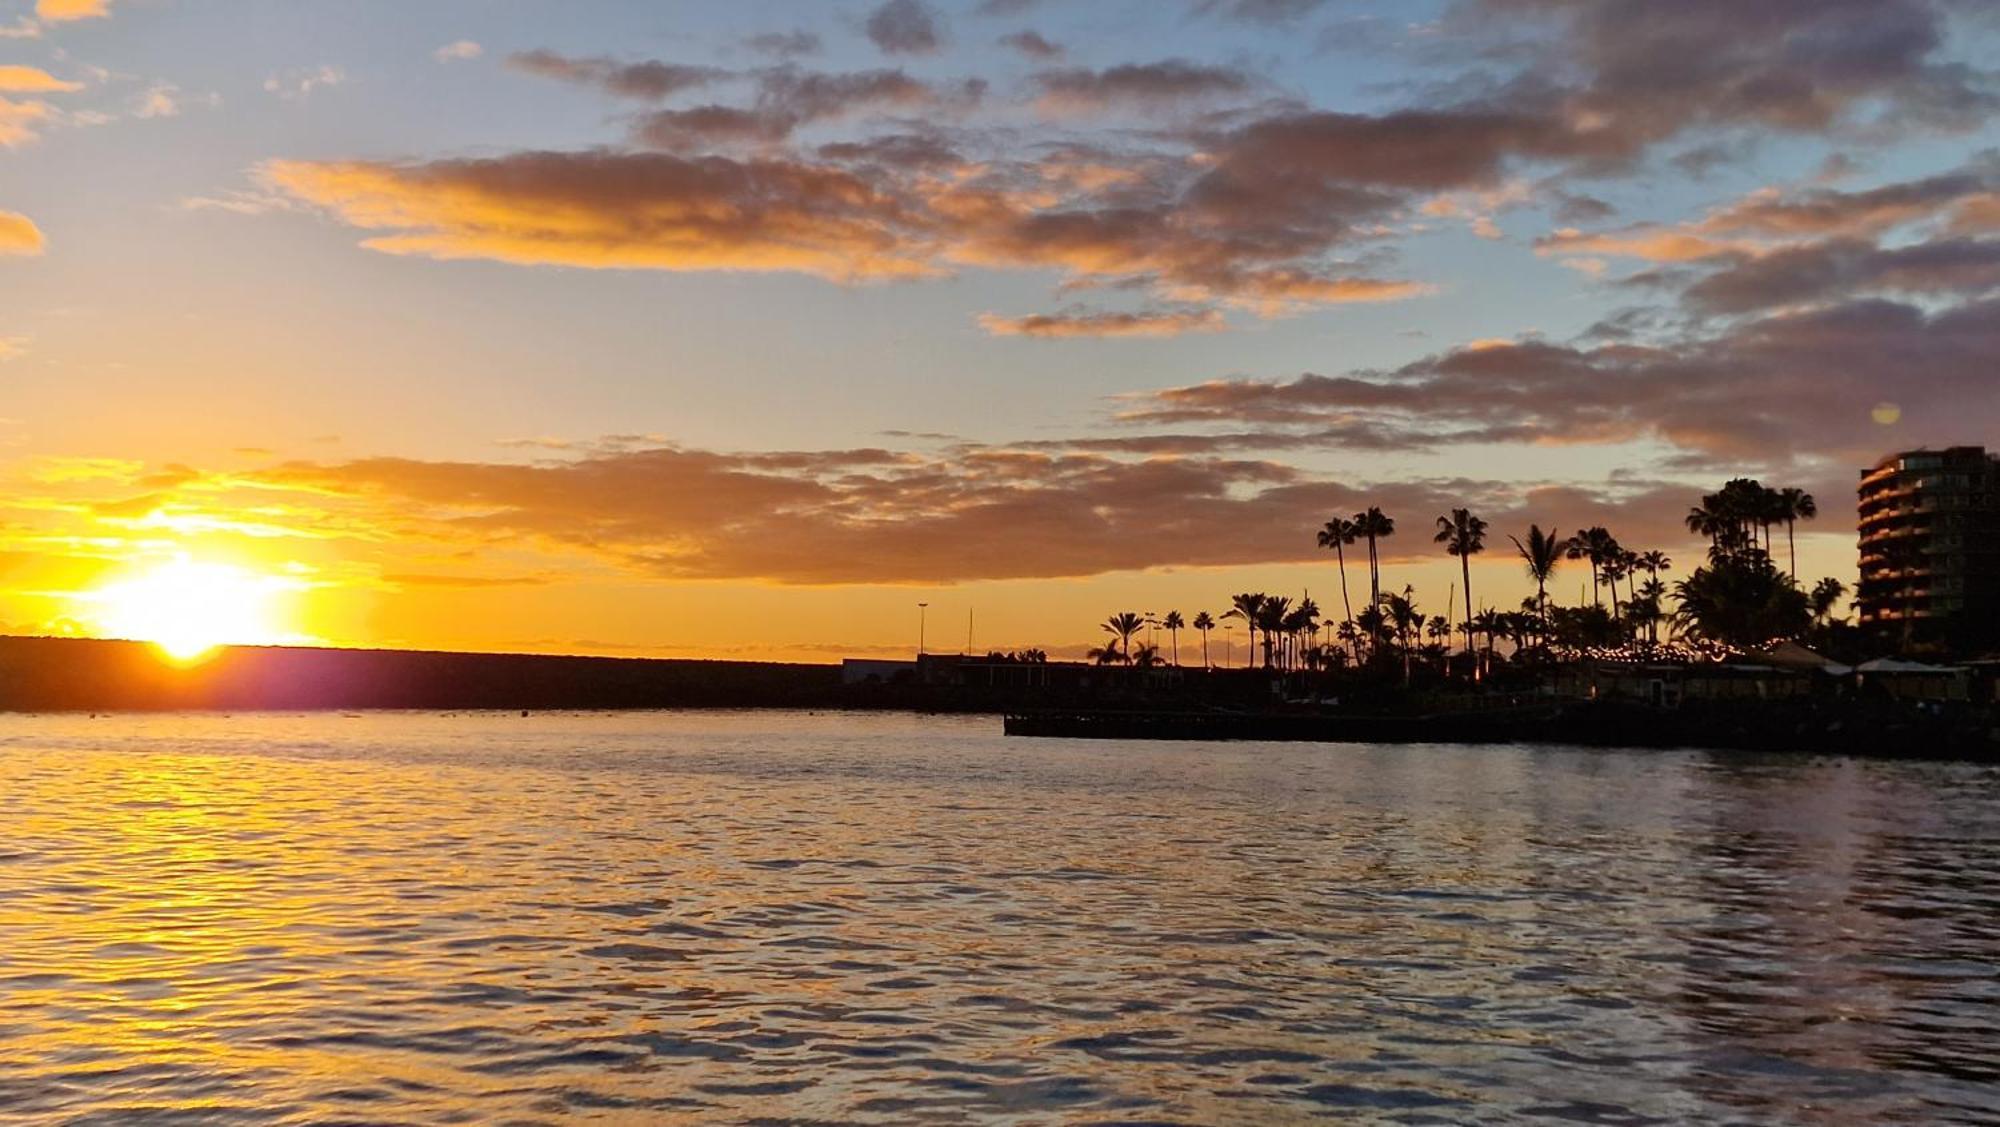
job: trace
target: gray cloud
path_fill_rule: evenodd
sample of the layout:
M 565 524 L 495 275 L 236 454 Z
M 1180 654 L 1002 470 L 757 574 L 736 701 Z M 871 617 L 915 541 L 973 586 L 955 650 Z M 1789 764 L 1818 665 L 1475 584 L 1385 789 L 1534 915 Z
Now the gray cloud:
M 921 0 L 887 0 L 870 14 L 865 23 L 865 31 L 877 48 L 888 54 L 929 54 L 938 51 L 944 42 L 938 14 Z
M 658 61 L 622 62 L 602 57 L 569 57 L 547 50 L 539 49 L 510 55 L 506 65 L 522 72 L 569 82 L 596 86 L 616 96 L 639 100 L 658 101 L 684 91 L 702 87 L 728 77 L 728 72 L 714 67 L 687 65 Z
M 1009 47 L 1027 57 L 1039 61 L 1048 61 L 1061 58 L 1066 52 L 1063 47 L 1047 39 L 1036 31 L 1029 29 L 1003 36 L 997 41 L 1000 45 Z
M 1249 76 L 1234 68 L 1195 63 L 1181 58 L 1149 63 L 1120 65 L 1102 69 L 1072 68 L 1045 71 L 1035 76 L 1044 108 L 1060 112 L 1077 112 L 1119 107 L 1151 109 L 1246 93 L 1254 85 Z
M 1886 249 L 1864 240 L 1840 239 L 1788 248 L 1738 262 L 1691 284 L 1682 296 L 1695 308 L 1708 313 L 1739 313 L 1784 306 L 1821 302 L 1865 294 L 1938 295 L 1980 295 L 2000 289 L 2000 241 L 1953 238 Z
M 1684 465 L 1719 469 L 1748 463 L 1778 465 L 1822 457 L 1857 466 L 1916 435 L 1927 441 L 1976 441 L 2000 428 L 2000 398 L 1992 395 L 1990 354 L 2000 346 L 2000 301 L 1981 299 L 1935 313 L 1883 299 L 1859 299 L 1803 313 L 1749 320 L 1649 344 L 1616 339 L 1600 344 L 1559 344 L 1534 340 L 1458 348 L 1391 371 L 1335 376 L 1309 374 L 1290 381 L 1221 380 L 1130 397 L 1123 416 L 1132 425 L 1277 428 L 1300 435 L 1377 427 L 1410 445 L 1481 443 L 1590 444 L 1656 440 L 1685 454 Z M 1887 401 L 1901 413 L 1895 428 L 1878 422 L 1872 409 Z
M 802 30 L 787 32 L 771 32 L 754 35 L 743 41 L 745 46 L 758 53 L 786 59 L 815 54 L 822 49 L 821 39 L 817 34 Z
M 1327 0 L 1199 0 L 1192 9 L 1196 14 L 1215 15 L 1246 22 L 1269 25 L 1291 23 L 1326 6 Z

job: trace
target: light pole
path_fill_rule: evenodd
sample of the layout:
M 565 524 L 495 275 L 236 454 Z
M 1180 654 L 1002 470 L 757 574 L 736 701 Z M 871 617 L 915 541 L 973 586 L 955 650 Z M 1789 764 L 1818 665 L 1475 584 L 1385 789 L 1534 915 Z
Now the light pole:
M 925 649 L 925 626 L 928 603 L 919 601 L 918 605 L 920 612 L 920 622 L 918 656 L 923 656 Z

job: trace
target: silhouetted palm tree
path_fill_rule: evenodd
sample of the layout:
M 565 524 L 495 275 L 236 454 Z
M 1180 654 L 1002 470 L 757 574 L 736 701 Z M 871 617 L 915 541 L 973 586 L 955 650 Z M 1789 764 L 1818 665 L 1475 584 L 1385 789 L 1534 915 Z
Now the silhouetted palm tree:
M 1520 612 L 1507 615 L 1508 625 L 1519 632 L 1515 634 L 1517 650 L 1524 647 L 1531 630 L 1539 645 L 1547 645 L 1551 629 L 1546 612 L 1547 606 L 1546 600 L 1529 597 L 1522 600 Z
M 1200 633 L 1202 637 L 1204 671 L 1212 667 L 1209 657 L 1209 633 L 1215 626 L 1215 621 L 1208 611 L 1198 612 L 1192 623 L 1192 627 Z
M 1352 621 L 1353 615 L 1344 566 L 1344 546 L 1355 543 L 1357 538 L 1357 526 L 1355 521 L 1336 517 L 1327 521 L 1317 536 L 1317 543 L 1323 549 L 1332 548 L 1336 553 L 1343 598 L 1343 608 L 1347 621 Z
M 1764 487 L 1759 483 L 1760 498 L 1758 504 L 1758 510 L 1764 537 L 1764 548 L 1767 553 L 1773 548 L 1771 530 L 1775 525 L 1788 521 L 1789 505 L 1783 491 Z
M 1257 625 L 1263 636 L 1263 665 L 1268 669 L 1274 665 L 1274 651 L 1277 640 L 1285 628 L 1285 620 L 1291 606 L 1290 597 L 1266 596 L 1258 608 Z
M 1261 593 L 1240 593 L 1232 597 L 1232 609 L 1224 613 L 1223 618 L 1239 618 L 1245 621 L 1249 637 L 1247 642 L 1246 667 L 1254 666 L 1259 616 L 1267 596 Z
M 1797 576 L 1794 528 L 1796 521 L 1816 519 L 1817 514 L 1816 502 L 1812 495 L 1799 488 L 1788 487 L 1779 491 L 1779 508 L 1786 526 L 1791 575 L 1796 582 Z
M 1395 528 L 1394 520 L 1383 513 L 1381 509 L 1372 506 L 1366 510 L 1356 514 L 1353 521 L 1355 534 L 1367 540 L 1371 583 L 1371 604 L 1379 604 L 1381 600 L 1378 541 L 1393 535 Z
M 1412 586 L 1406 585 L 1402 594 L 1391 594 L 1383 596 L 1383 606 L 1388 622 L 1394 626 L 1403 658 L 1405 684 L 1410 681 L 1412 649 L 1411 636 L 1422 625 L 1423 617 L 1414 603 Z
M 1672 561 L 1665 553 L 1658 550 L 1653 550 L 1640 554 L 1637 558 L 1637 566 L 1645 568 L 1653 579 L 1657 580 L 1660 572 L 1670 569 Z
M 1662 611 L 1663 600 L 1667 593 L 1667 587 L 1657 577 L 1651 578 L 1636 590 L 1628 608 L 1630 616 L 1635 622 L 1645 626 L 1649 641 L 1657 643 L 1657 623 L 1664 615 Z
M 1285 640 L 1285 656 L 1280 665 L 1293 668 L 1300 663 L 1297 659 L 1304 654 L 1305 646 L 1305 636 L 1317 628 L 1319 609 L 1310 596 L 1302 597 L 1299 604 L 1283 616 L 1281 627 Z
M 1134 612 L 1122 612 L 1112 616 L 1102 624 L 1102 629 L 1118 639 L 1118 649 L 1124 656 L 1127 663 L 1131 661 L 1131 639 L 1145 626 L 1145 618 Z
M 1531 524 L 1527 541 L 1509 535 L 1526 565 L 1528 573 L 1537 583 L 1536 609 L 1545 631 L 1547 627 L 1547 605 L 1546 584 L 1553 575 L 1565 553 L 1566 543 L 1554 529 L 1545 535 L 1537 524 Z
M 1691 507 L 1684 519 L 1688 531 L 1707 537 L 1711 544 L 1711 551 L 1719 550 L 1728 522 L 1724 514 L 1715 506 L 1710 503 L 1715 499 L 1715 495 L 1708 495 L 1702 504 Z
M 1808 627 L 1811 617 L 1806 593 L 1799 590 L 1789 576 L 1774 567 L 1767 553 L 1752 549 L 1699 568 L 1673 587 L 1678 604 L 1673 617 L 1683 635 L 1743 647 L 1761 646 L 1773 639 L 1794 637 Z
M 1486 643 L 1482 657 L 1486 665 L 1491 666 L 1496 635 L 1501 633 L 1506 629 L 1505 614 L 1490 608 L 1481 611 L 1474 617 L 1474 627 L 1485 635 Z
M 1618 617 L 1620 604 L 1618 582 L 1627 575 L 1625 559 L 1626 554 L 1622 549 L 1614 547 L 1606 553 L 1598 566 L 1611 595 L 1611 613 L 1614 618 Z
M 1160 625 L 1169 632 L 1172 646 L 1172 663 L 1175 667 L 1179 667 L 1178 654 L 1178 631 L 1186 626 L 1185 620 L 1178 610 L 1168 612 L 1160 621 Z
M 1342 623 L 1336 630 L 1336 638 L 1349 646 L 1355 654 L 1358 663 L 1360 650 L 1361 632 L 1354 620 L 1351 619 Z
M 1847 592 L 1846 585 L 1837 578 L 1829 576 L 1819 580 L 1808 594 L 1808 605 L 1814 621 L 1823 624 L 1829 621 L 1832 609 Z
M 1445 544 L 1448 554 L 1460 558 L 1465 589 L 1466 651 L 1469 657 L 1473 651 L 1473 603 L 1469 579 L 1469 556 L 1483 551 L 1488 523 L 1463 508 L 1456 508 L 1448 515 L 1437 518 L 1437 531 L 1433 541 Z
M 1616 539 L 1603 526 L 1593 526 L 1569 538 L 1565 545 L 1566 558 L 1588 560 L 1591 565 L 1593 604 L 1601 606 L 1600 579 L 1606 564 L 1614 560 L 1620 549 Z M 1617 595 L 1614 587 L 1613 600 L 1615 610 Z
M 1368 639 L 1368 646 L 1371 661 L 1381 652 L 1386 642 L 1388 631 L 1388 618 L 1382 606 L 1377 605 L 1364 608 L 1357 616 L 1356 621 L 1357 630 Z
M 1704 531 L 1711 537 L 1712 554 L 1734 556 L 1758 545 L 1759 529 L 1766 533 L 1775 514 L 1774 493 L 1753 479 L 1738 478 L 1728 481 L 1717 493 L 1705 495 L 1700 506 L 1690 512 L 1688 522 L 1691 530 Z M 1697 528 L 1698 519 L 1708 525 L 1707 529 Z

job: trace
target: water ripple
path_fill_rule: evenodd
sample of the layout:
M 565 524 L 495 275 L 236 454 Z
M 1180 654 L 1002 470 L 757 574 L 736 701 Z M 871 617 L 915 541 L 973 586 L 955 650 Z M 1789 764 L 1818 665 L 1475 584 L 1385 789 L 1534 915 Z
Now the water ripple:
M 1195 746 L 1002 741 L 989 720 L 696 713 L 553 716 L 0 718 L 0 1123 L 961 1123 L 2000 1123 L 2000 771 L 1948 764 L 1510 748 Z

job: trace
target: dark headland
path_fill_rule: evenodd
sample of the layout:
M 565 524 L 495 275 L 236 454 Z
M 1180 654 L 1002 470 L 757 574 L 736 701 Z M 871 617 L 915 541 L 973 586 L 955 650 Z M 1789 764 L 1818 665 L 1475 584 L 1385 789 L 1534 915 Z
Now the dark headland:
M 838 666 L 776 663 L 292 647 L 224 647 L 189 664 L 170 662 L 152 645 L 137 642 L 0 636 L 0 711 L 61 711 L 460 709 L 548 710 L 701 707 L 822 707 L 835 705 L 841 679 Z

